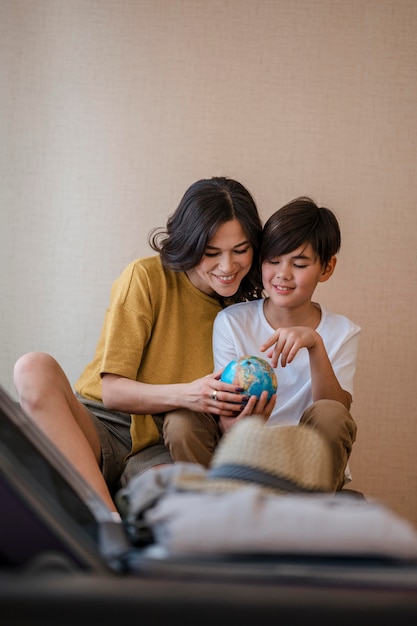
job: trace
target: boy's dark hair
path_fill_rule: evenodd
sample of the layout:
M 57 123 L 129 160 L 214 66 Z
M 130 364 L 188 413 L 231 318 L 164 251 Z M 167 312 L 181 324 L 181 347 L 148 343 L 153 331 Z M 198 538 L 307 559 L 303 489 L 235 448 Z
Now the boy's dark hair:
M 322 265 L 326 265 L 335 254 L 339 251 L 341 243 L 340 227 L 334 214 L 329 208 L 319 207 L 310 197 L 302 196 L 293 200 L 275 212 L 264 225 L 260 256 L 261 263 L 266 260 L 272 260 L 282 255 L 290 253 L 305 244 L 310 244 Z
M 262 285 L 259 260 L 259 252 L 262 233 L 262 223 L 254 200 L 249 192 L 240 182 L 224 177 L 214 177 L 197 181 L 188 188 L 175 211 L 168 219 L 166 228 L 157 227 L 151 230 L 148 239 L 150 247 L 161 255 L 162 265 L 174 271 L 187 271 L 199 264 L 205 252 L 208 242 L 223 223 L 235 219 L 239 221 L 253 249 L 253 262 L 250 270 L 241 283 L 237 293 L 229 300 L 237 302 L 259 298 L 262 294 Z

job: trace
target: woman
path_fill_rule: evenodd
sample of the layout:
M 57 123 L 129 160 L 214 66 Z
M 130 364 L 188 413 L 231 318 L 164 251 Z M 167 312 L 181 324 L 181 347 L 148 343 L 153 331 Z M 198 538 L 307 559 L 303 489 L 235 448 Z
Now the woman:
M 216 313 L 229 304 L 261 297 L 261 282 L 258 257 L 262 226 L 253 197 L 239 182 L 223 177 L 198 180 L 186 191 L 176 210 L 169 218 L 165 229 L 155 229 L 149 236 L 150 247 L 158 254 L 131 262 L 113 285 L 109 304 L 93 360 L 88 364 L 75 385 L 75 393 L 62 369 L 52 356 L 44 353 L 31 353 L 21 356 L 14 367 L 14 382 L 23 410 L 32 417 L 115 513 L 112 494 L 134 475 L 158 464 L 173 462 L 162 440 L 163 415 L 181 408 L 203 414 L 220 414 L 214 391 L 220 374 L 213 372 L 212 327 Z M 242 397 L 230 384 L 231 401 L 242 403 Z

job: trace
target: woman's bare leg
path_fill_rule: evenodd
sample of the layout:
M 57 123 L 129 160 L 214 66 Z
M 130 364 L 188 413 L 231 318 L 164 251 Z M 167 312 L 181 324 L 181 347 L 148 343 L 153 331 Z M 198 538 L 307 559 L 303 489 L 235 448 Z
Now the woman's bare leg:
M 99 438 L 86 409 L 77 399 L 63 370 L 54 358 L 46 353 L 34 352 L 23 355 L 16 363 L 14 369 L 14 382 L 22 408 L 37 424 L 59 449 L 72 463 L 87 482 L 91 485 L 112 511 L 117 511 L 100 469 L 101 451 Z

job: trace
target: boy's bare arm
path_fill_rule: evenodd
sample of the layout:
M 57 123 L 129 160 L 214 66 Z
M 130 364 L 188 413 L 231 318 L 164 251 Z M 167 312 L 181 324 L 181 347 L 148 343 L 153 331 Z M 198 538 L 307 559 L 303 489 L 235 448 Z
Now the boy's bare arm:
M 343 389 L 340 385 L 336 376 L 321 337 L 317 334 L 319 339 L 309 351 L 311 377 L 312 383 L 312 391 L 313 401 L 324 399 L 331 399 L 339 401 L 349 409 L 352 401 L 351 394 Z

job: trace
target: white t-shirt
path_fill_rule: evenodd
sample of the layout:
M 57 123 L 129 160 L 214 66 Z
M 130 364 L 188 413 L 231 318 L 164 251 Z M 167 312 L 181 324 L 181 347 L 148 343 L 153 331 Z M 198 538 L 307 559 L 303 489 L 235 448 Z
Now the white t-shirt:
M 215 318 L 213 330 L 213 348 L 215 371 L 223 368 L 232 360 L 245 355 L 258 356 L 268 361 L 266 354 L 260 352 L 259 347 L 275 330 L 266 320 L 263 309 L 264 299 L 231 305 L 219 312 Z M 359 335 L 361 328 L 344 316 L 329 311 L 317 304 L 321 311 L 321 320 L 316 330 L 321 336 L 336 376 L 342 388 L 353 395 L 353 381 L 356 368 Z M 285 425 L 298 424 L 303 411 L 313 403 L 311 387 L 311 378 L 309 358 L 307 349 L 301 349 L 292 362 L 284 368 L 279 363 L 275 370 L 278 382 L 277 402 L 267 423 Z

